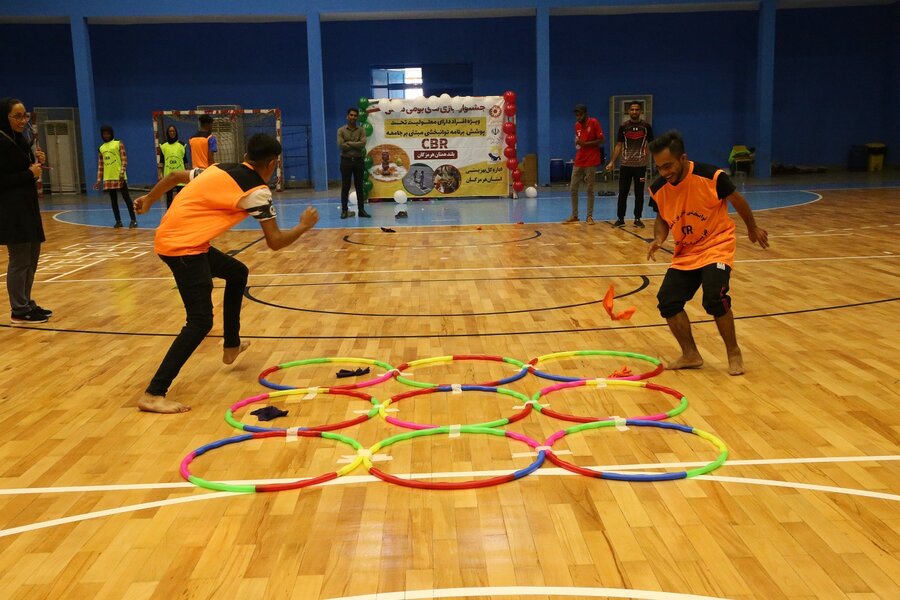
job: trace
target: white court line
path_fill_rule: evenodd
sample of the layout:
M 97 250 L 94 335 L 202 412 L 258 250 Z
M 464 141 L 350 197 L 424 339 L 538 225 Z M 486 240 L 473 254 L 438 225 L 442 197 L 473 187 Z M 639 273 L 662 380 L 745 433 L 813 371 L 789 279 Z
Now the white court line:
M 42 282 L 46 283 L 53 282 L 60 278 L 65 277 L 69 275 L 93 266 L 105 261 L 107 259 L 101 259 L 94 262 L 80 267 L 70 271 L 58 275 Z
M 648 262 L 644 263 L 592 264 L 576 265 L 503 267 L 443 268 L 439 269 L 429 268 L 427 272 L 431 273 L 438 272 L 444 273 L 451 272 L 491 272 L 552 270 L 575 269 L 611 269 L 635 267 L 657 267 L 662 270 L 668 269 L 668 263 L 661 263 Z M 386 269 L 382 270 L 365 270 L 298 273 L 250 274 L 250 278 L 281 277 L 304 277 L 403 273 L 423 273 L 422 269 Z M 821 257 L 799 258 L 755 259 L 735 260 L 739 264 L 760 263 L 764 262 L 777 263 L 805 262 L 896 258 L 900 255 L 862 255 L 856 256 Z M 172 277 L 144 277 L 140 278 L 107 278 L 81 279 L 62 281 L 57 283 L 71 283 L 145 281 L 164 280 L 171 281 Z M 333 251 L 346 251 L 343 249 L 337 249 Z M 631 276 L 640 276 L 637 272 Z M 34 283 L 47 283 L 44 281 Z M 423 280 L 424 284 L 429 281 Z
M 638 600 L 726 600 L 728 598 L 649 590 L 634 590 L 614 588 L 566 587 L 548 586 L 492 586 L 485 587 L 429 589 L 397 592 L 385 592 L 345 597 L 334 597 L 329 600 L 420 600 L 444 598 L 464 598 L 478 596 L 554 596 L 620 598 Z
M 215 492 L 126 506 L 25 525 L 0 531 L 0 538 L 59 525 L 145 509 L 244 494 L 233 492 Z M 894 501 L 900 501 L 900 495 L 847 488 L 762 479 L 703 475 L 695 479 L 754 485 L 761 485 L 842 494 Z M 193 484 L 183 483 L 117 485 L 56 488 L 6 489 L 0 491 L 2 495 L 96 491 L 115 491 L 140 489 L 193 488 Z M 863 462 L 900 460 L 900 455 L 889 456 L 792 459 L 762 459 L 726 462 L 722 467 L 746 465 L 818 463 L 827 462 Z M 612 471 L 657 469 L 671 467 L 703 466 L 704 462 L 686 462 L 648 465 L 617 465 L 588 467 L 593 469 Z M 509 471 L 433 473 L 411 476 L 420 478 L 439 477 L 444 478 L 506 475 Z M 382 482 L 378 478 L 368 475 L 356 476 L 345 476 L 326 482 L 321 485 L 344 485 Z M 567 476 L 578 477 L 579 475 L 560 468 L 541 468 L 531 474 L 538 476 Z M 241 485 L 286 482 L 295 479 L 248 480 L 230 481 L 225 483 Z M 397 475 L 402 478 L 410 475 Z

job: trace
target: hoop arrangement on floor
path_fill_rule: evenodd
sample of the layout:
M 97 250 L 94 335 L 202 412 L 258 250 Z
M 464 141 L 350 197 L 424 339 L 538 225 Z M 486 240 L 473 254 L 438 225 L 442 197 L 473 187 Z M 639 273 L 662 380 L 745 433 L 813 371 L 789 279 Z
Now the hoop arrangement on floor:
M 605 350 L 582 350 L 578 351 L 567 351 L 548 354 L 530 360 L 528 364 L 532 373 L 539 377 L 556 381 L 564 382 L 577 381 L 585 379 L 593 379 L 598 376 L 573 377 L 552 374 L 541 371 L 536 368 L 539 363 L 577 356 L 611 356 L 623 358 L 631 358 L 648 362 L 655 365 L 655 369 L 640 374 L 617 377 L 605 377 L 609 379 L 630 380 L 634 381 L 651 378 L 661 373 L 665 369 L 660 360 L 646 355 L 636 353 Z
M 521 410 L 511 416 L 484 423 L 468 425 L 474 427 L 502 427 L 525 418 L 533 410 L 526 395 L 505 388 L 476 385 L 441 385 L 441 386 L 419 389 L 398 394 L 381 403 L 378 409 L 380 415 L 389 423 L 408 429 L 428 429 L 440 427 L 441 425 L 419 424 L 406 421 L 387 415 L 387 410 L 390 405 L 408 398 L 432 394 L 439 392 L 461 393 L 467 391 L 481 391 L 501 394 L 513 397 L 521 401 Z
M 333 424 L 325 424 L 312 426 L 296 427 L 295 429 L 302 431 L 332 431 L 349 427 L 363 422 L 378 414 L 380 403 L 372 396 L 363 392 L 345 388 L 310 388 L 298 388 L 257 395 L 240 401 L 231 406 L 226 412 L 225 419 L 228 424 L 237 429 L 252 432 L 283 431 L 287 428 L 274 428 L 249 425 L 241 422 L 235 418 L 234 412 L 248 405 L 269 399 L 303 394 L 314 396 L 321 394 L 326 394 L 348 396 L 367 401 L 374 406 L 365 413 L 348 420 Z
M 195 458 L 210 451 L 227 445 L 244 442 L 249 440 L 276 437 L 290 438 L 295 437 L 318 437 L 335 440 L 348 445 L 358 452 L 363 449 L 360 443 L 348 437 L 329 432 L 291 429 L 261 432 L 227 438 L 202 446 L 186 456 L 181 462 L 180 473 L 188 481 L 200 487 L 213 490 L 244 493 L 253 492 L 268 492 L 289 490 L 307 487 L 331 480 L 351 472 L 364 460 L 359 455 L 346 466 L 336 471 L 323 474 L 316 477 L 289 482 L 273 484 L 234 484 L 210 481 L 191 474 L 189 468 Z
M 186 456 L 181 463 L 181 475 L 195 485 L 209 489 L 242 493 L 288 490 L 316 485 L 349 473 L 362 465 L 372 475 L 384 481 L 411 488 L 452 490 L 487 487 L 520 479 L 540 468 L 546 459 L 569 471 L 595 478 L 636 482 L 672 480 L 693 477 L 712 471 L 724 463 L 729 452 L 720 439 L 702 430 L 664 421 L 685 412 L 688 399 L 676 390 L 645 380 L 664 371 L 659 359 L 637 353 L 603 350 L 579 350 L 547 354 L 530 360 L 527 364 L 515 359 L 491 355 L 449 355 L 413 360 L 395 368 L 384 362 L 366 358 L 348 357 L 313 358 L 284 363 L 265 369 L 258 377 L 259 383 L 277 391 L 255 395 L 230 405 L 224 418 L 230 426 L 248 433 L 206 444 Z M 613 427 L 656 427 L 696 435 L 712 443 L 721 452 L 716 460 L 700 468 L 673 473 L 653 474 L 627 474 L 599 471 L 572 464 L 561 459 L 551 446 L 562 437 L 590 429 Z M 374 454 L 396 443 L 420 437 L 443 435 L 454 437 L 467 434 L 505 437 L 526 443 L 536 457 L 529 466 L 506 474 L 475 481 L 459 482 L 425 481 L 389 474 L 372 465 L 374 460 L 389 458 Z M 233 483 L 209 481 L 190 473 L 190 466 L 197 457 L 224 446 L 252 440 L 279 437 L 292 441 L 315 437 L 333 440 L 351 446 L 356 452 L 341 469 L 314 477 L 280 483 Z M 521 404 L 512 406 L 518 412 L 486 423 L 445 425 L 413 423 L 388 414 L 402 400 L 440 393 L 459 394 L 476 391 L 505 395 Z M 578 387 L 641 389 L 667 394 L 679 400 L 678 405 L 666 411 L 638 417 L 615 417 L 569 415 L 540 403 L 551 393 Z M 248 405 L 290 396 L 302 396 L 305 401 L 326 394 L 343 396 L 368 402 L 368 409 L 356 411 L 359 416 L 336 423 L 281 428 L 252 425 L 241 422 L 235 414 Z M 321 387 L 311 386 L 300 388 L 268 381 L 266 377 L 273 372 L 308 365 L 320 365 L 326 363 L 368 364 L 384 369 L 384 373 L 369 380 L 346 385 Z M 511 365 L 514 373 L 499 380 L 485 383 L 436 384 L 412 380 L 406 370 L 455 361 L 492 361 Z M 655 365 L 652 370 L 634 375 L 626 367 L 607 378 L 583 378 L 549 374 L 536 369 L 539 363 L 566 358 L 600 356 L 640 360 Z M 522 434 L 500 428 L 524 419 L 533 412 L 548 417 L 581 423 L 552 435 L 544 445 Z M 354 439 L 332 432 L 360 424 L 373 418 L 377 413 L 389 424 L 411 430 L 387 438 L 367 449 Z M 520 380 L 530 372 L 539 377 L 561 382 L 541 389 L 529 399 L 525 394 L 500 386 Z M 360 390 L 393 379 L 417 389 L 397 394 L 382 402 Z
M 593 379 L 591 380 L 581 380 L 553 385 L 538 391 L 529 401 L 535 409 L 544 415 L 562 420 L 582 423 L 609 420 L 613 417 L 581 416 L 572 415 L 553 410 L 539 402 L 541 398 L 560 390 L 582 387 L 610 388 L 641 388 L 663 392 L 674 397 L 679 400 L 679 405 L 669 411 L 648 415 L 629 417 L 636 420 L 656 421 L 668 419 L 681 413 L 688 408 L 688 400 L 684 395 L 673 389 L 650 382 L 612 379 Z
M 472 384 L 477 386 L 494 387 L 505 385 L 525 377 L 529 369 L 528 365 L 515 359 L 491 355 L 448 355 L 414 360 L 397 367 L 398 372 L 397 381 L 413 387 L 428 388 L 451 384 L 441 384 L 429 383 L 413 380 L 407 377 L 405 371 L 420 366 L 430 365 L 467 360 L 505 362 L 518 368 L 517 372 L 511 376 L 495 381 Z
M 573 472 L 595 478 L 635 482 L 655 482 L 689 478 L 704 474 L 716 469 L 724 463 L 728 455 L 727 447 L 720 439 L 707 432 L 689 426 L 666 422 L 631 419 L 621 419 L 612 421 L 598 421 L 577 425 L 553 434 L 544 444 L 551 448 L 546 458 L 556 465 Z M 582 431 L 606 427 L 623 427 L 621 426 L 650 427 L 675 430 L 696 435 L 712 443 L 720 452 L 716 459 L 703 467 L 680 472 L 656 474 L 626 474 L 614 472 L 604 472 L 578 466 L 561 459 L 554 453 L 552 446 L 560 439 L 568 435 Z
M 350 384 L 330 387 L 334 389 L 357 389 L 375 385 L 394 377 L 398 371 L 386 363 L 371 359 L 350 357 L 326 357 L 300 360 L 284 363 L 267 368 L 258 375 L 258 380 L 260 384 L 275 390 L 288 390 L 297 389 L 296 387 L 267 381 L 266 377 L 272 373 L 281 370 L 286 370 L 294 367 L 314 364 L 335 363 L 367 364 L 377 366 L 385 370 L 384 374 L 375 378 L 361 382 Z
M 385 481 L 412 488 L 435 490 L 454 490 L 473 489 L 493 486 L 519 479 L 533 472 L 543 464 L 546 454 L 544 449 L 539 449 L 537 453 L 537 458 L 527 467 L 508 474 L 481 480 L 455 483 L 447 482 L 432 482 L 401 478 L 384 472 L 372 465 L 368 457 L 363 457 L 363 462 L 368 468 L 371 474 Z M 521 441 L 536 449 L 540 448 L 538 442 L 521 434 L 494 428 L 459 425 L 453 425 L 407 432 L 389 438 L 375 444 L 369 451 L 373 454 L 383 448 L 398 442 L 421 437 L 445 434 L 454 435 L 462 433 L 471 434 L 482 434 L 507 437 Z

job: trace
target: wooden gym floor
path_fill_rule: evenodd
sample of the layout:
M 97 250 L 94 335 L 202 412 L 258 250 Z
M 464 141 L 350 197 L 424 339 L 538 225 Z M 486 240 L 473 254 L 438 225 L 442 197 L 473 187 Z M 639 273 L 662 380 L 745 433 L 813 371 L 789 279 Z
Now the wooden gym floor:
M 731 290 L 747 374 L 730 378 L 719 334 L 695 299 L 687 308 L 706 364 L 699 370 L 662 373 L 651 381 L 683 393 L 690 406 L 671 420 L 707 431 L 728 445 L 729 461 L 706 477 L 634 484 L 583 477 L 549 463 L 520 480 L 476 490 L 417 490 L 380 481 L 361 468 L 328 483 L 288 492 L 237 494 L 196 488 L 178 474 L 182 458 L 202 445 L 238 434 L 223 418 L 229 405 L 266 391 L 255 379 L 266 366 L 319 357 L 367 357 L 395 366 L 418 359 L 456 354 L 484 354 L 521 360 L 569 350 L 619 350 L 672 359 L 676 345 L 654 304 L 667 259 L 646 263 L 646 230 L 549 224 L 406 228 L 395 234 L 369 230 L 317 229 L 284 252 L 269 252 L 255 231 L 231 231 L 215 243 L 248 263 L 252 273 L 242 330 L 252 347 L 229 368 L 221 363 L 220 322 L 187 364 L 169 394 L 194 408 L 185 415 L 141 414 L 134 405 L 184 319 L 169 270 L 152 254 L 152 232 L 86 227 L 57 222 L 45 212 L 46 238 L 34 298 L 56 312 L 49 323 L 29 328 L 0 326 L 0 589 L 4 598 L 296 598 L 703 598 L 900 599 L 900 394 L 900 243 L 900 190 L 823 190 L 820 202 L 756 214 L 770 235 L 771 249 L 753 247 L 742 232 Z M 526 444 L 509 438 L 466 433 L 404 439 L 377 452 L 375 467 L 396 476 L 451 482 L 478 480 L 526 468 L 535 458 Z M 560 460 L 623 472 L 680 472 L 713 461 L 719 452 L 705 439 L 677 431 L 634 426 L 574 432 L 553 444 Z M 296 480 L 339 470 L 355 450 L 333 439 L 276 437 L 228 445 L 196 457 L 192 473 L 213 481 Z M 436 393 L 396 402 L 394 418 L 436 425 L 480 423 L 512 415 L 520 399 L 483 391 Z M 602 417 L 647 415 L 673 409 L 676 399 L 649 389 L 612 387 L 562 389 L 540 399 L 557 412 Z M 290 427 L 337 423 L 371 407 L 365 400 L 321 393 L 268 399 L 290 415 L 263 426 Z M 349 361 L 293 367 L 270 375 L 272 381 L 295 386 L 347 384 L 381 374 L 384 368 Z M 407 375 L 419 381 L 466 384 L 505 378 L 516 371 L 509 363 L 471 360 L 418 366 Z M 547 373 L 600 378 L 620 369 L 646 370 L 649 364 L 630 358 L 586 356 L 540 362 Z M 540 442 L 573 424 L 534 412 L 505 428 Z M 404 430 L 377 417 L 338 432 L 367 448 Z M 610 284 L 617 290 L 616 309 L 638 308 L 631 321 L 611 321 L 599 303 Z M 553 383 L 530 374 L 506 387 L 529 397 Z M 393 380 L 363 389 L 381 401 L 410 388 Z M 373 366 L 368 376 L 337 380 L 336 370 Z M 258 425 L 247 406 L 234 418 Z

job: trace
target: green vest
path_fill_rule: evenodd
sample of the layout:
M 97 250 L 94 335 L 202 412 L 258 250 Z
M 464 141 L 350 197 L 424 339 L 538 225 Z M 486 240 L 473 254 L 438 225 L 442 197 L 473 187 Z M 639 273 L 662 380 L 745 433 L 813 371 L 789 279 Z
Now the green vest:
M 160 145 L 160 150 L 162 155 L 163 165 L 163 175 L 165 176 L 174 171 L 184 170 L 185 166 L 184 159 L 186 151 L 184 143 L 178 142 L 172 143 L 166 142 Z
M 122 168 L 120 150 L 120 140 L 112 140 L 101 145 L 99 151 L 103 160 L 103 179 L 106 181 L 117 181 L 124 178 L 124 174 L 122 174 Z

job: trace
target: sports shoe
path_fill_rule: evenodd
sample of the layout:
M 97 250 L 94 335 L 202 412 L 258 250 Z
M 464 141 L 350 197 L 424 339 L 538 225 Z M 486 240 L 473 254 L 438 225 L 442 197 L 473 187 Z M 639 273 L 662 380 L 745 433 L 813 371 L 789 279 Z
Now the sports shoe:
M 43 308 L 37 305 L 33 305 L 31 308 L 31 312 L 35 312 L 39 314 L 42 314 L 50 318 L 53 314 L 53 310 Z
M 594 223 L 594 221 L 592 217 L 590 216 L 588 216 L 585 221 L 587 225 L 593 225 Z
M 340 216 L 341 219 L 345 219 L 348 218 L 348 211 L 346 210 L 342 210 Z
M 114 223 L 114 228 L 122 228 L 123 226 L 123 225 L 121 221 L 116 221 L 115 225 Z
M 645 226 L 641 219 L 635 219 L 634 222 L 634 227 L 639 228 L 644 228 Z
M 624 227 L 625 223 L 623 219 L 617 219 L 612 226 L 618 228 Z
M 129 225 L 129 229 L 133 229 L 138 227 L 138 222 L 137 224 L 136 220 L 132 220 Z
M 572 215 L 562 222 L 564 224 L 575 223 L 579 221 L 579 219 L 576 215 Z
M 44 323 L 48 321 L 49 317 L 43 313 L 39 313 L 33 310 L 23 315 L 19 315 L 11 314 L 11 324 L 15 325 L 18 324 L 31 324 Z
M 364 218 L 371 218 L 371 215 L 361 208 L 358 212 L 358 216 Z

